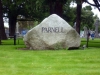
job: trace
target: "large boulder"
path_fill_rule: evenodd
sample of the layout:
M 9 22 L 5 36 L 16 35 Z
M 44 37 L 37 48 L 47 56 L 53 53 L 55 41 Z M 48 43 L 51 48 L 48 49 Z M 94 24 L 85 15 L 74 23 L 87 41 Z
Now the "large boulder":
M 80 46 L 80 42 L 81 42 L 79 34 L 77 33 L 75 29 L 70 26 L 66 21 L 57 15 L 55 14 L 53 14 L 43 20 L 40 24 L 36 26 L 27 32 L 27 33 L 24 37 L 24 39 L 23 39 L 27 48 L 30 48 L 36 50 L 40 50 L 55 49 L 62 49 L 71 48 L 75 47 L 75 48 Z

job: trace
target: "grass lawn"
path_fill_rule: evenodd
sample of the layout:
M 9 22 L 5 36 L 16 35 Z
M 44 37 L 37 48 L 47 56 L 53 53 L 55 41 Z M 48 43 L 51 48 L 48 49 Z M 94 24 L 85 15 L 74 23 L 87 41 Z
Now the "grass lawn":
M 23 47 L 24 47 L 22 40 L 20 40 L 18 45 L 8 45 L 12 42 L 10 41 L 12 40 L 3 41 L 3 45 L 0 45 L 0 74 L 3 75 L 100 75 L 100 49 L 99 47 L 100 43 L 100 39 L 96 39 L 94 40 L 90 40 L 89 43 L 89 48 L 87 48 L 84 50 L 81 49 L 77 50 L 41 50 L 37 51 L 29 50 L 19 50 L 16 48 Z M 82 39 L 82 45 L 87 43 L 86 42 L 85 39 Z M 13 41 L 12 43 L 13 44 Z

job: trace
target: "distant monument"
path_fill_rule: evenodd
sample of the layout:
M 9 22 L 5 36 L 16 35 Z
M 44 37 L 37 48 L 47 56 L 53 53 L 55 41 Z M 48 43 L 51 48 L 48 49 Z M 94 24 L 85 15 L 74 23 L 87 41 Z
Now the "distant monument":
M 17 21 L 16 26 L 16 34 L 18 37 L 19 33 L 19 25 Z
M 81 41 L 80 36 L 73 27 L 72 27 L 63 19 L 57 15 L 55 14 L 53 14 L 43 20 L 41 23 L 30 30 L 28 31 L 24 37 L 24 39 L 23 39 L 27 48 L 35 50 L 46 50 L 51 49 L 53 50 L 58 49 L 62 49 L 71 48 L 69 49 L 74 48 L 79 48 L 80 46 Z
M 88 30 L 86 26 L 83 27 L 84 31 L 84 37 L 87 38 Z
M 99 36 L 98 31 L 99 23 L 99 19 L 96 19 L 95 24 L 94 22 L 95 30 L 95 37 L 98 38 Z
M 75 21 L 73 28 L 76 30 L 76 23 Z

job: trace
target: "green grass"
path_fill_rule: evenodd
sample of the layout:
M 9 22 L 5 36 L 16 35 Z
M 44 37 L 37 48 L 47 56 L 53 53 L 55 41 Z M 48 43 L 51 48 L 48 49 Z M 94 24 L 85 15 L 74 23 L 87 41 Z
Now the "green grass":
M 97 39 L 93 39 L 95 40 L 89 39 L 88 46 L 91 47 L 96 47 L 100 48 L 100 39 L 99 38 Z M 87 39 L 82 39 L 81 45 L 85 45 L 84 44 L 86 45 L 87 43 Z
M 12 38 L 7 40 L 2 40 L 2 45 L 14 45 L 14 39 Z M 23 38 L 19 38 L 17 39 L 16 40 L 16 45 L 24 45 L 24 43 L 22 39 Z
M 2 41 L 3 43 L 3 45 L 0 45 L 0 74 L 3 75 L 100 75 L 100 50 L 99 46 L 100 40 L 98 39 L 94 39 L 96 40 L 90 40 L 89 45 L 90 47 L 85 49 L 85 50 L 80 49 L 78 50 L 41 50 L 36 51 L 32 50 L 20 50 L 17 48 L 24 47 L 23 43 L 20 39 L 20 44 L 18 45 L 8 45 L 13 40 Z M 86 44 L 85 39 L 82 39 L 82 44 Z M 90 46 L 93 45 L 94 47 Z M 98 48 L 97 46 L 98 43 Z M 13 42 L 11 43 L 13 44 Z M 6 43 L 7 45 L 5 45 Z

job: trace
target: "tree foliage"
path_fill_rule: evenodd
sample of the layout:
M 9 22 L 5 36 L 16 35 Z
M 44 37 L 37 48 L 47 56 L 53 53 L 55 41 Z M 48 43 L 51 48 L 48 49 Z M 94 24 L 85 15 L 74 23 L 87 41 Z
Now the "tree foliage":
M 94 22 L 94 18 L 93 15 L 94 15 L 92 11 L 90 10 L 92 10 L 91 6 L 87 6 L 82 9 L 81 20 L 82 21 L 81 24 L 81 29 L 85 26 L 89 28 L 90 29 L 94 28 L 93 27 Z
M 70 7 L 66 5 L 65 4 L 64 9 L 63 17 L 72 27 L 73 25 L 76 21 L 76 8 L 74 7 Z
M 91 29 L 93 29 L 94 20 L 94 16 L 92 15 L 94 15 L 92 11 L 90 10 L 92 10 L 91 6 L 87 6 L 83 8 L 82 7 L 81 20 L 80 28 L 82 31 L 84 26 L 85 26 Z M 76 13 L 76 7 L 68 7 L 66 4 L 64 7 L 64 18 L 69 24 L 73 26 L 76 21 L 76 16 L 77 18 Z
M 25 18 L 26 19 L 30 19 L 37 20 L 38 18 L 38 20 L 43 18 L 43 11 L 45 11 L 41 9 L 43 8 L 41 1 L 42 2 L 41 0 L 29 0 L 31 1 L 27 0 L 2 0 L 3 6 L 3 10 L 4 8 L 3 13 L 6 13 L 8 18 L 9 18 L 9 29 L 10 35 L 14 35 L 15 33 L 16 23 L 18 14 L 19 15 L 23 15 Z
M 73 22 L 77 22 L 75 21 L 79 22 L 80 18 L 78 17 L 78 20 L 77 20 L 77 16 L 78 16 L 79 16 L 78 12 L 78 11 L 76 12 L 76 9 L 79 10 L 76 8 L 74 8 L 70 7 L 70 3 L 73 1 L 74 1 L 78 4 L 82 3 L 85 0 L 79 0 L 81 1 L 77 0 L 2 0 L 3 6 L 3 13 L 6 13 L 8 18 L 9 18 L 9 23 L 10 31 L 11 35 L 14 35 L 15 33 L 16 23 L 18 18 L 16 18 L 20 15 L 23 15 L 24 17 L 24 19 L 28 19 L 41 21 L 42 20 L 47 16 L 50 14 L 54 13 L 57 14 L 63 18 L 67 21 L 72 25 L 75 23 Z M 91 25 L 90 23 L 94 22 L 92 21 L 93 18 L 92 17 L 93 15 L 90 10 L 91 10 L 91 7 L 87 7 L 83 9 L 82 10 L 82 15 L 81 19 L 82 17 L 81 21 L 84 21 L 80 24 L 82 24 L 81 27 L 84 25 L 90 24 Z M 90 17 L 91 21 L 88 21 L 88 22 L 85 20 L 89 19 Z M 79 4 L 78 8 L 80 6 Z M 76 16 L 76 13 L 78 15 Z M 88 15 L 87 13 L 88 11 Z M 80 14 L 80 11 L 79 12 Z M 89 16 L 90 15 L 92 16 Z M 79 27 L 80 29 L 80 26 Z

